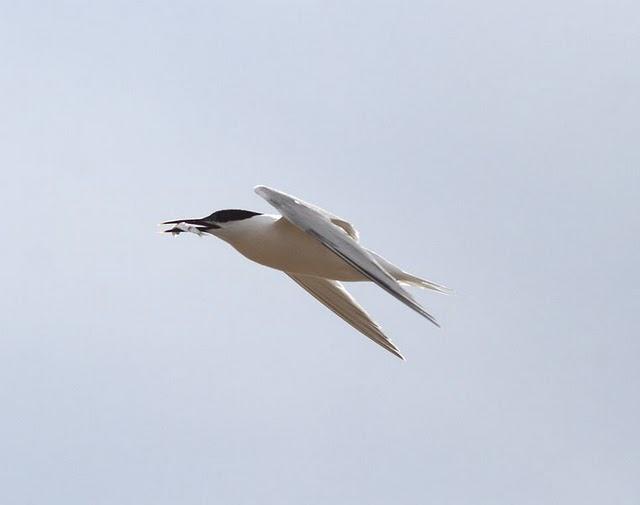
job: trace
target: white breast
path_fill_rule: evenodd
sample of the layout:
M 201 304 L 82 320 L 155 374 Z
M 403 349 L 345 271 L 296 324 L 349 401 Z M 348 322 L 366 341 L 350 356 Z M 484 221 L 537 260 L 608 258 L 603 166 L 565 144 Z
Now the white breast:
M 261 215 L 228 224 L 221 230 L 216 230 L 215 235 L 226 241 L 247 258 L 260 264 L 286 272 L 309 275 L 343 281 L 363 281 L 367 279 L 361 274 L 325 247 L 319 241 L 305 233 L 280 216 Z

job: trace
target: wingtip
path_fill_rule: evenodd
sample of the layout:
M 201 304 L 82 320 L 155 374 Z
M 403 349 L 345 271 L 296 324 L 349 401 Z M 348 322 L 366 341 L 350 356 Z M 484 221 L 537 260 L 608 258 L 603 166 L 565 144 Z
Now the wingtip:
M 423 314 L 425 318 L 426 318 L 433 324 L 438 328 L 441 328 L 441 326 L 435 318 L 428 313 L 424 312 L 426 313 Z
M 253 187 L 254 191 L 254 192 L 260 196 L 264 196 L 262 195 L 271 189 L 267 186 L 263 185 L 257 185 Z
M 437 327 L 441 328 L 440 324 L 438 322 L 434 316 L 433 316 L 428 312 L 421 306 L 419 304 L 415 303 L 415 305 L 411 305 L 411 309 L 412 308 L 417 312 L 428 320 Z
M 391 347 L 383 346 L 385 349 L 404 362 L 406 359 L 395 346 Z
M 386 350 L 403 361 L 406 361 L 406 358 L 404 356 L 396 346 L 391 340 L 387 338 L 385 343 L 377 342 L 380 345 Z

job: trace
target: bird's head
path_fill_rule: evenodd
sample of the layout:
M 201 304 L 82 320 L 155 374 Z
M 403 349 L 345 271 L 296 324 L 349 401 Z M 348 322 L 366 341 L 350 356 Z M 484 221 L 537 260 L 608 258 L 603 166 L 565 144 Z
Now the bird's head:
M 226 209 L 214 212 L 208 216 L 203 218 L 180 219 L 163 222 L 162 225 L 174 225 L 170 228 L 163 231 L 166 233 L 172 233 L 174 236 L 184 232 L 189 232 L 201 235 L 204 233 L 215 235 L 217 230 L 224 230 L 225 228 L 232 227 L 234 223 L 262 214 L 256 212 L 238 209 Z

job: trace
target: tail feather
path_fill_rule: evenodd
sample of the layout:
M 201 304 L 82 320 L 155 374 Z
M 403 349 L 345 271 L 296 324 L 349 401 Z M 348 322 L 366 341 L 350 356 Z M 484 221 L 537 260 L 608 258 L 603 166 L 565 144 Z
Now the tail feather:
M 425 279 L 413 275 L 402 270 L 385 259 L 373 251 L 367 250 L 385 270 L 395 278 L 398 282 L 402 284 L 420 288 L 433 290 L 440 293 L 447 294 L 451 294 L 452 290 L 447 287 Z
M 452 290 L 447 287 L 419 277 L 415 276 L 403 271 L 401 271 L 400 275 L 396 276 L 396 278 L 400 283 L 420 288 L 433 290 L 445 294 L 451 294 Z

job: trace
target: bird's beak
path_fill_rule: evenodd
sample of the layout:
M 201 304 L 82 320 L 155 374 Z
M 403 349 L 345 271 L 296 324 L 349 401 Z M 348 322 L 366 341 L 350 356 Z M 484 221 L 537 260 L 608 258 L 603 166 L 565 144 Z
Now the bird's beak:
M 168 221 L 161 223 L 164 225 L 175 225 L 169 229 L 163 231 L 166 233 L 172 233 L 174 236 L 184 232 L 192 232 L 199 235 L 210 230 L 221 228 L 217 224 L 205 218 L 198 218 L 196 219 L 181 219 Z

